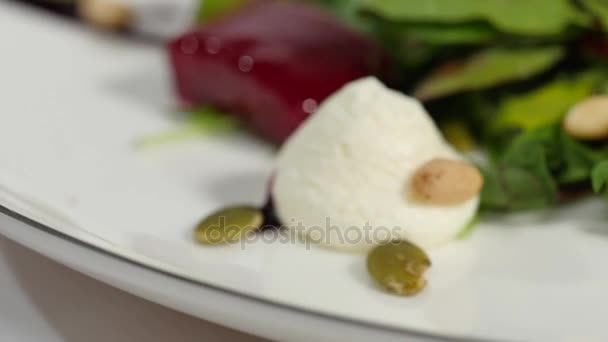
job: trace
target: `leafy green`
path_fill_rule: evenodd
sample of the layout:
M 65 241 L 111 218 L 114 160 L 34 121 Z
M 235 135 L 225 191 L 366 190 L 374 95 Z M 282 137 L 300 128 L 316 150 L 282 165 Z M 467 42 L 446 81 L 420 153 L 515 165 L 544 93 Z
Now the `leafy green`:
M 502 156 L 493 166 L 483 170 L 485 178 L 484 188 L 482 192 L 482 207 L 491 210 L 521 210 L 543 208 L 556 203 L 560 186 L 588 181 L 595 166 L 601 161 L 608 158 L 608 151 L 603 149 L 594 149 L 569 137 L 558 124 L 531 131 L 519 136 L 511 143 Z
M 551 174 L 550 162 L 555 160 L 556 150 L 555 135 L 554 130 L 543 129 L 532 133 L 522 135 L 516 139 L 508 149 L 501 160 L 494 167 L 484 169 L 484 175 L 485 181 L 482 193 L 482 207 L 486 209 L 515 210 L 542 208 L 551 204 L 557 199 L 557 184 Z
M 592 13 L 599 18 L 604 28 L 604 29 L 608 29 L 608 0 L 581 0 L 582 4 Z
M 563 56 L 563 51 L 560 46 L 521 49 L 491 48 L 481 52 L 460 63 L 449 63 L 444 65 L 424 80 L 416 89 L 415 96 L 424 100 L 429 100 L 466 91 L 477 90 L 495 86 L 512 81 L 528 79 L 548 69 L 560 60 Z
M 392 29 L 405 38 L 428 44 L 437 45 L 472 44 L 481 44 L 493 41 L 500 35 L 490 26 L 483 23 L 465 23 L 452 25 L 431 23 L 412 23 L 410 24 L 395 24 Z
M 316 3 L 329 10 L 344 22 L 357 29 L 364 31 L 370 31 L 370 23 L 364 17 L 360 15 L 361 1 L 363 0 L 314 0 Z M 299 0 L 303 2 L 309 2 L 312 0 Z
M 594 166 L 601 161 L 608 158 L 608 150 L 601 148 L 593 149 L 582 143 L 572 138 L 562 131 L 560 136 L 561 148 L 561 166 L 556 173 L 556 179 L 561 184 L 569 184 L 588 181 L 591 176 Z
M 144 137 L 137 141 L 136 146 L 140 148 L 147 148 L 176 142 L 208 134 L 223 134 L 235 131 L 239 128 L 239 124 L 237 120 L 232 117 L 208 107 L 206 107 L 186 114 L 188 115 L 186 121 L 177 128 L 173 130 L 165 132 L 153 134 Z
M 556 202 L 557 192 L 551 189 L 547 189 L 544 184 L 545 178 L 535 170 L 529 170 L 523 167 L 511 166 L 505 166 L 498 168 L 484 170 L 484 185 L 481 196 L 481 208 L 486 210 L 512 211 L 538 209 L 544 208 Z M 548 177 L 546 180 L 551 181 Z
M 411 22 L 454 23 L 481 21 L 486 21 L 501 31 L 515 34 L 528 35 L 556 35 L 561 33 L 571 24 L 583 23 L 587 21 L 586 15 L 583 14 L 568 0 L 459 0 L 363 0 L 362 9 L 392 21 Z
M 449 120 L 449 121 L 441 123 L 440 128 L 442 133 L 447 142 L 461 152 L 468 152 L 474 149 L 475 145 L 475 140 L 472 134 L 470 129 L 463 120 Z
M 602 74 L 594 71 L 590 71 L 571 78 L 560 78 L 531 91 L 521 94 L 509 96 L 499 104 L 492 130 L 499 132 L 515 128 L 525 130 L 530 130 L 554 124 L 560 121 L 569 109 L 578 102 L 592 94 L 598 85 L 604 78 Z
M 241 6 L 251 0 L 201 0 L 199 7 L 199 11 L 197 17 L 198 21 L 206 22 L 220 16 L 224 15 L 233 11 Z
M 432 61 L 435 56 L 439 54 L 441 49 L 437 46 L 426 44 L 409 36 L 405 30 L 405 26 L 394 24 L 388 24 L 377 21 L 372 21 L 372 25 L 374 34 L 387 51 L 398 62 L 397 64 L 408 71 L 401 71 L 404 76 L 411 77 L 413 73 L 427 72 L 422 67 Z
M 598 193 L 608 194 L 608 160 L 604 160 L 595 166 L 592 172 L 592 182 L 593 190 Z

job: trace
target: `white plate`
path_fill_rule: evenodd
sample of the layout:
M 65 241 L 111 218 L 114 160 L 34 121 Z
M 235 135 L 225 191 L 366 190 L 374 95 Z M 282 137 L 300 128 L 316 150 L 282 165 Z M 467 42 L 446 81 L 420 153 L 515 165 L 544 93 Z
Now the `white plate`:
M 150 133 L 169 129 L 176 125 L 168 70 L 162 49 L 95 35 L 74 24 L 39 14 L 10 3 L 0 4 L 0 37 L 2 56 L 0 62 L 0 232 L 48 256 L 110 284 L 159 303 L 225 325 L 270 338 L 282 340 L 431 340 L 452 339 L 568 341 L 605 341 L 608 337 L 603 318 L 608 317 L 608 267 L 608 232 L 606 202 L 590 201 L 542 214 L 491 219 L 465 241 L 458 241 L 431 253 L 434 264 L 428 276 L 430 285 L 422 295 L 407 300 L 377 291 L 366 274 L 363 255 L 341 254 L 297 243 L 259 242 L 223 248 L 201 248 L 192 242 L 191 227 L 205 214 L 221 205 L 238 202 L 262 203 L 274 149 L 248 136 L 209 138 L 148 150 L 134 149 L 134 141 Z

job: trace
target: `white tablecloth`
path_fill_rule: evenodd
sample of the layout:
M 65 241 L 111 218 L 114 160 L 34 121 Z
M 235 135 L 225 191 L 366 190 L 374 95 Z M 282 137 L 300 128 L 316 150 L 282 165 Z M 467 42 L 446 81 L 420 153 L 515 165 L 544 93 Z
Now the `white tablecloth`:
M 221 327 L 171 310 L 120 291 L 67 268 L 14 243 L 0 237 L 0 341 L 23 342 L 92 342 L 111 341 L 116 342 L 215 341 L 241 341 L 246 342 L 263 340 Z

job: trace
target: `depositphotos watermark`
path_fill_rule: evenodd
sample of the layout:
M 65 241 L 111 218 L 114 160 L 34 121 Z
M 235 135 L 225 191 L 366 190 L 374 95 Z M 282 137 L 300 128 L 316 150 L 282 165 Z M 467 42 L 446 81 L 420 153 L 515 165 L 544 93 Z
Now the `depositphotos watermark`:
M 207 234 L 207 239 L 216 243 L 224 242 L 234 244 L 239 243 L 243 249 L 248 245 L 260 242 L 266 243 L 299 244 L 304 244 L 308 250 L 312 244 L 337 245 L 368 245 L 391 242 L 402 238 L 403 228 L 399 227 L 374 226 L 369 223 L 359 226 L 349 226 L 344 228 L 332 223 L 330 218 L 326 217 L 323 226 L 316 225 L 306 226 L 303 222 L 292 219 L 289 228 L 284 227 L 280 228 L 273 225 L 263 226 L 257 229 L 253 226 L 226 225 L 226 217 L 219 216 L 216 224 L 208 227 Z

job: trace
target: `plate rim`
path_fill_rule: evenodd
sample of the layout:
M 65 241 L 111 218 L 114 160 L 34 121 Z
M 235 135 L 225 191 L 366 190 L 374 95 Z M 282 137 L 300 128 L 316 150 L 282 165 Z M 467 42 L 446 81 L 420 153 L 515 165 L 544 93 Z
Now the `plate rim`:
M 68 243 L 76 245 L 89 251 L 115 260 L 156 274 L 177 281 L 203 288 L 209 291 L 234 297 L 268 307 L 272 309 L 283 310 L 316 318 L 320 318 L 353 327 L 371 329 L 381 332 L 398 334 L 403 337 L 424 339 L 424 341 L 482 342 L 494 342 L 498 340 L 481 339 L 473 337 L 459 336 L 427 332 L 415 329 L 401 328 L 388 325 L 350 318 L 296 306 L 264 298 L 259 297 L 216 285 L 158 268 L 127 256 L 116 253 L 102 247 L 67 234 L 57 229 L 28 217 L 0 203 L 0 213 L 40 232 Z

